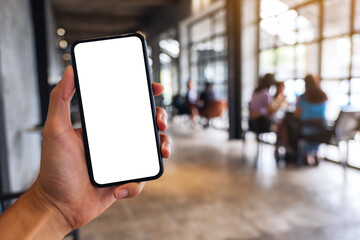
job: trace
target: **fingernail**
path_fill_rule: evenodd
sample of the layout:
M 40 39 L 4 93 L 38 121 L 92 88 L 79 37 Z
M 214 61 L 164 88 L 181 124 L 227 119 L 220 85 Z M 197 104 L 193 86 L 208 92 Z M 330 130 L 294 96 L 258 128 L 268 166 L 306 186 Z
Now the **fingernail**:
M 166 115 L 164 114 L 162 114 L 160 118 L 165 124 L 167 123 L 167 119 L 168 119 Z
M 168 142 L 164 143 L 165 150 L 166 149 L 169 153 L 170 155 L 171 151 L 171 144 Z
M 116 199 L 123 199 L 127 197 L 128 195 L 129 194 L 127 189 L 121 189 L 117 191 L 116 194 Z

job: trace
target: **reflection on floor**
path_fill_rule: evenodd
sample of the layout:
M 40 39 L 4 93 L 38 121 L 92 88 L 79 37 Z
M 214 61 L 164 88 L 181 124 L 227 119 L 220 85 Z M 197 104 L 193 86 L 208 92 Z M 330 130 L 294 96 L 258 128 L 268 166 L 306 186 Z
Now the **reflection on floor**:
M 173 124 L 169 133 L 173 137 L 174 147 L 172 158 L 165 163 L 165 172 L 162 179 L 148 183 L 141 196 L 134 199 L 119 201 L 97 219 L 81 229 L 81 239 L 94 240 L 106 239 L 147 240 L 269 240 L 301 240 L 305 239 L 322 240 L 354 240 L 360 237 L 360 193 L 359 189 L 360 171 L 349 169 L 345 172 L 340 166 L 323 161 L 318 168 L 310 168 L 296 169 L 292 167 L 277 169 L 274 163 L 272 146 L 264 146 L 256 170 L 254 166 L 256 155 L 256 144 L 252 141 L 228 141 L 227 132 L 211 129 L 194 131 L 189 127 Z

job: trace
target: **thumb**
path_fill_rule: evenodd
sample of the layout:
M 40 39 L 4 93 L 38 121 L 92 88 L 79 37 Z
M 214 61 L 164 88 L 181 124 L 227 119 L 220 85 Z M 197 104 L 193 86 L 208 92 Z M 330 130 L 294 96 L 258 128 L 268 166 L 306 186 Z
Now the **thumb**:
M 64 129 L 72 128 L 70 114 L 70 102 L 73 96 L 75 91 L 74 76 L 73 70 L 71 66 L 66 68 L 66 69 L 62 78 L 55 88 L 52 91 L 50 95 L 50 99 L 46 125 L 50 124 L 54 127 L 59 131 L 66 130 Z

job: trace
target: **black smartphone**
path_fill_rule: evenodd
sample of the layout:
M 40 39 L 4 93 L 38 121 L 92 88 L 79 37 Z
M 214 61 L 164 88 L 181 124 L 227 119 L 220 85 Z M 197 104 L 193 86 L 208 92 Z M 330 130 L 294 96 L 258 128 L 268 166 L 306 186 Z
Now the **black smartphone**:
M 159 134 L 156 122 L 156 114 L 145 38 L 141 34 L 134 33 L 125 35 L 77 41 L 73 44 L 71 50 L 76 89 L 78 97 L 83 133 L 83 139 L 90 181 L 97 187 L 104 187 L 132 182 L 152 180 L 160 177 L 163 171 Z

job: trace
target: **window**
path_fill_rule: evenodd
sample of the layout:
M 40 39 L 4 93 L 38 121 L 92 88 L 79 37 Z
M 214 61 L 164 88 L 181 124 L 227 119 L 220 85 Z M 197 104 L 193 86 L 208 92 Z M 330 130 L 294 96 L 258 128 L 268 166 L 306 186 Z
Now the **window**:
M 297 41 L 300 43 L 307 42 L 311 42 L 319 38 L 318 30 L 319 28 L 319 4 L 310 4 L 297 9 L 298 15 L 297 22 L 298 36 Z
M 324 0 L 324 31 L 323 33 L 324 37 L 328 37 L 337 36 L 343 34 L 348 33 L 350 29 L 350 12 L 351 0 Z
M 297 25 L 296 27 L 296 22 L 298 15 L 296 11 L 294 10 L 290 10 L 278 16 L 277 19 L 278 22 L 276 30 L 277 36 L 277 46 L 279 46 L 295 44 L 296 40 L 296 31 Z
M 160 83 L 164 86 L 164 90 L 162 94 L 162 103 L 165 107 L 171 105 L 172 101 L 172 97 L 179 92 L 179 87 L 177 83 L 178 77 L 178 72 L 177 60 L 180 54 L 180 43 L 176 39 L 176 29 L 171 28 L 161 34 L 160 40 L 157 47 L 160 47 L 154 51 L 150 51 L 151 56 L 152 54 L 153 59 L 158 58 L 160 61 Z
M 276 72 L 276 78 L 281 81 L 285 81 L 294 77 L 295 65 L 295 48 L 292 46 L 284 46 L 286 47 L 281 47 L 276 50 L 277 61 Z
M 197 83 L 198 87 L 198 91 L 201 91 L 204 86 L 205 82 L 211 82 L 215 84 L 213 88 L 217 98 L 222 99 L 227 97 L 227 49 L 226 26 L 226 12 L 224 9 L 220 9 L 204 18 L 191 24 L 188 30 L 190 34 L 190 42 L 189 46 L 190 52 L 190 72 L 191 80 Z
M 353 78 L 355 79 L 351 79 L 350 84 L 351 93 L 350 98 L 350 104 L 356 108 L 360 108 L 360 78 Z
M 277 20 L 275 17 L 270 17 L 270 18 L 262 20 L 260 23 L 260 48 L 263 49 L 270 48 L 274 47 L 276 38 L 274 37 L 276 36 Z
M 333 79 L 346 78 L 349 76 L 350 58 L 350 53 L 351 43 L 349 37 L 329 39 L 323 41 L 322 62 L 323 66 L 321 76 L 324 78 Z
M 353 37 L 353 48 L 352 65 L 352 76 L 355 77 L 359 77 L 360 79 L 360 34 L 355 34 Z
M 275 58 L 276 57 L 274 49 L 267 49 L 269 50 L 265 50 L 261 51 L 260 56 L 260 75 L 264 75 L 267 73 L 274 73 L 275 71 L 275 67 L 276 63 Z
M 308 74 L 320 75 L 321 86 L 329 97 L 326 115 L 328 119 L 336 119 L 340 110 L 348 106 L 360 109 L 360 0 L 261 0 L 260 11 L 260 20 L 258 20 L 259 34 L 259 76 L 269 73 L 275 73 L 277 80 L 285 82 L 287 99 L 290 103 L 296 103 L 296 97 L 302 94 L 304 90 L 304 83 L 302 79 Z M 354 161 L 349 164 L 355 165 Z M 360 166 L 360 161 L 356 166 Z
M 190 28 L 191 34 L 190 33 L 191 41 L 194 42 L 198 42 L 208 38 L 209 35 L 211 35 L 211 27 L 212 29 L 211 23 L 211 19 L 207 18 L 202 21 L 196 23 Z
M 360 0 L 355 0 L 355 13 L 354 28 L 355 31 L 360 31 Z
M 318 32 L 319 22 L 319 3 L 313 2 L 291 9 L 291 6 L 295 6 L 299 3 L 304 3 L 304 1 L 290 1 L 268 0 L 262 0 L 261 5 L 260 38 L 260 63 L 259 61 L 260 76 L 268 72 L 275 73 L 278 80 L 285 81 L 291 79 L 303 78 L 307 73 L 318 74 L 318 45 L 316 42 L 319 36 Z
M 318 44 L 313 43 L 311 44 L 300 44 L 296 45 L 295 49 L 296 61 L 296 67 L 295 65 L 296 73 L 296 78 L 305 78 L 306 74 L 310 74 L 319 75 L 318 70 Z
M 348 105 L 349 101 L 349 94 L 348 96 L 349 88 L 349 81 L 347 80 L 336 81 L 323 79 L 321 83 L 322 88 L 325 93 L 327 94 L 328 98 L 327 106 L 326 111 L 326 118 L 330 120 L 336 120 L 340 111 L 342 107 Z

